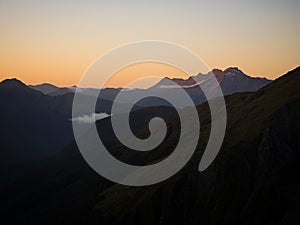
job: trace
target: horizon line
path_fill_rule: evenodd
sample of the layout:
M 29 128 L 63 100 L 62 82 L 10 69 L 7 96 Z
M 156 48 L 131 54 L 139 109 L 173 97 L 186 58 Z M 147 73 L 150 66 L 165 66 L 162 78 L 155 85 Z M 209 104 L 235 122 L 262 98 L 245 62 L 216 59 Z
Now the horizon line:
M 161 79 L 167 78 L 168 79 L 179 79 L 186 80 L 190 78 L 190 77 L 194 77 L 200 75 L 207 75 L 215 70 L 219 70 L 223 72 L 224 72 L 229 69 L 237 69 L 241 71 L 244 74 L 252 78 L 258 78 L 265 79 L 273 81 L 289 72 L 294 70 L 300 67 L 300 64 L 292 69 L 289 69 L 284 73 L 278 76 L 274 79 L 269 78 L 265 76 L 252 76 L 246 73 L 244 73 L 242 69 L 241 69 L 237 66 L 230 66 L 225 69 L 223 69 L 215 68 L 206 73 L 199 72 L 198 74 L 194 75 L 189 75 L 188 74 L 189 78 L 175 77 L 171 78 L 167 76 L 162 76 Z M 77 87 L 81 88 L 102 89 L 98 87 L 80 87 L 75 84 L 67 86 L 63 86 L 55 84 L 55 82 L 47 82 L 47 81 L 39 83 L 29 83 L 22 81 L 24 80 L 16 76 L 12 76 L 14 77 L 8 77 L 1 80 L 0 83 L 1 83 L 7 80 L 17 80 L 21 82 L 27 86 L 33 86 L 46 85 L 50 85 L 54 86 L 58 88 L 73 88 L 71 87 L 79 88 Z M 123 87 L 119 86 L 121 87 L 114 86 L 116 87 L 109 86 L 108 87 L 104 87 L 105 89 L 107 88 L 120 89 L 132 89 L 130 88 Z M 131 88 L 134 89 L 148 89 L 146 88 Z

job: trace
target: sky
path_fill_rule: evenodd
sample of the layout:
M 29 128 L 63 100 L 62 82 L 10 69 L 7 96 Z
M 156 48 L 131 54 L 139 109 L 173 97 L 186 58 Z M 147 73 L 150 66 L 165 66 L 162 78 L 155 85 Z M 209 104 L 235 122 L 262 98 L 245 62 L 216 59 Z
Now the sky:
M 249 1 L 219 0 L 153 0 L 149 1 L 137 0 L 46 0 L 0 0 L 0 80 L 15 77 L 28 84 L 37 84 L 46 82 L 61 86 L 67 86 L 76 85 L 86 70 L 91 64 L 96 59 L 113 48 L 131 42 L 143 40 L 160 40 L 177 43 L 186 47 L 196 53 L 211 69 L 216 68 L 225 69 L 231 66 L 237 66 L 249 75 L 273 79 L 298 66 L 300 57 L 300 31 L 299 27 L 300 17 L 300 0 L 253 0 Z M 126 69 L 114 82 L 110 82 L 108 86 L 116 87 L 123 86 L 128 82 L 128 77 L 134 78 L 145 74 L 157 73 L 169 77 L 188 76 L 169 66 L 153 65 L 148 64 L 134 69 Z

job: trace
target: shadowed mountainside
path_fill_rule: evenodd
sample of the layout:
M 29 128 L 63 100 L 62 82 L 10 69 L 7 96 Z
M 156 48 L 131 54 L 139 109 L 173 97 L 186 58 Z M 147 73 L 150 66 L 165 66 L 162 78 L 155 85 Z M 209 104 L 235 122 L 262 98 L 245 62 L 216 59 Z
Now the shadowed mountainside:
M 1 125 L 0 129 L 1 141 L 0 162 L 1 186 L 6 183 L 12 181 L 17 177 L 23 175 L 32 170 L 35 165 L 40 163 L 36 161 L 58 154 L 63 148 L 73 140 L 73 133 L 71 120 L 72 116 L 72 106 L 74 94 L 70 93 L 60 96 L 49 96 L 30 88 L 21 82 L 15 79 L 11 79 L 0 82 L 0 121 Z M 98 101 L 96 112 L 101 112 L 110 113 L 112 102 L 102 99 Z M 94 97 L 82 95 L 81 97 L 86 104 Z M 22 168 L 21 173 L 14 168 Z M 27 162 L 27 166 L 22 165 Z

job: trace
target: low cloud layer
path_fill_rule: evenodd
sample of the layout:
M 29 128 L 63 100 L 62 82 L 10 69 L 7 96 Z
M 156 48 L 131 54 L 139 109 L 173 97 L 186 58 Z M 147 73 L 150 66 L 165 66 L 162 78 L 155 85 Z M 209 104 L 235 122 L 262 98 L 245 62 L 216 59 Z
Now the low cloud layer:
M 84 115 L 70 119 L 74 122 L 80 123 L 89 124 L 95 123 L 95 121 L 105 118 L 111 115 L 104 113 L 93 113 L 89 115 Z

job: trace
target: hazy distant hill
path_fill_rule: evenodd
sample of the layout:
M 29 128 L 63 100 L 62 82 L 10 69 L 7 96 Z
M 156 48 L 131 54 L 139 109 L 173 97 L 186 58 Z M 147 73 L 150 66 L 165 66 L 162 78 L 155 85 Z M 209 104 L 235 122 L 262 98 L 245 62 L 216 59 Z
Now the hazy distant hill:
M 54 85 L 47 83 L 42 83 L 44 84 L 34 85 L 30 85 L 27 87 L 33 88 L 31 89 L 37 90 L 45 94 L 48 94 L 52 92 L 58 91 L 58 90 L 62 88 L 57 87 Z
M 43 163 L 43 169 L 30 176 L 16 182 L 1 193 L 2 211 L 6 216 L 2 219 L 5 224 L 40 224 L 46 221 L 50 224 L 113 224 L 150 225 L 154 224 L 191 225 L 198 224 L 213 225 L 217 224 L 232 225 L 241 225 L 258 224 L 271 225 L 286 224 L 290 225 L 299 224 L 300 194 L 300 113 L 300 68 L 297 68 L 256 92 L 238 93 L 225 97 L 228 113 L 228 124 L 225 139 L 221 150 L 215 161 L 206 171 L 199 173 L 197 167 L 206 144 L 210 130 L 210 112 L 206 102 L 197 107 L 201 121 L 201 134 L 199 143 L 193 158 L 183 170 L 167 181 L 147 187 L 128 187 L 110 182 L 99 176 L 87 166 L 74 143 L 70 145 L 57 157 Z M 153 152 L 139 154 L 128 151 L 117 140 L 107 143 L 115 157 L 123 161 L 135 163 L 139 161 L 150 163 L 161 159 L 170 153 L 176 144 L 179 127 L 175 112 L 170 111 L 165 106 L 138 110 L 132 114 L 132 122 L 138 135 L 147 135 L 147 129 L 140 128 L 141 124 L 146 125 L 151 115 L 161 114 L 167 121 L 169 132 L 164 143 Z M 110 136 L 110 117 L 97 122 L 97 128 L 107 131 L 105 135 Z

